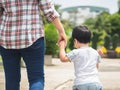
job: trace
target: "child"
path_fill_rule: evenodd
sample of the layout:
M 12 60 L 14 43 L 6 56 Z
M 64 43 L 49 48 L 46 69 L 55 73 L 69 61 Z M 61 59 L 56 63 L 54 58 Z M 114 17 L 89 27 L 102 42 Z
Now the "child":
M 78 26 L 74 28 L 72 33 L 72 37 L 74 41 L 74 45 L 76 49 L 75 49 L 70 52 L 66 54 L 65 49 L 65 45 L 63 41 L 62 40 L 59 44 L 60 50 L 59 55 L 62 62 L 69 62 L 69 61 L 74 63 L 75 73 L 75 77 L 74 81 L 73 90 L 102 90 L 102 86 L 100 81 L 98 77 L 98 72 L 97 67 L 98 69 L 98 64 L 100 61 L 100 57 L 97 51 L 90 47 L 89 48 L 89 43 L 91 39 L 91 33 L 87 27 L 83 26 Z

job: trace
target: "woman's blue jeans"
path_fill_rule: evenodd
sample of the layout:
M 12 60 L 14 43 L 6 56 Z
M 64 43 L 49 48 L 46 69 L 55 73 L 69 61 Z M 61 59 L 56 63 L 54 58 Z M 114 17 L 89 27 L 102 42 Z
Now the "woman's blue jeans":
M 29 47 L 28 48 L 20 49 L 6 49 L 0 46 L 0 50 L 3 62 L 4 69 L 5 73 L 6 86 L 6 90 L 20 90 L 20 82 L 21 78 L 20 67 L 20 63 L 21 57 L 22 57 L 26 65 L 28 78 L 29 84 L 29 90 L 44 90 L 44 50 L 45 52 L 44 47 L 44 38 L 41 38 L 39 39 Z

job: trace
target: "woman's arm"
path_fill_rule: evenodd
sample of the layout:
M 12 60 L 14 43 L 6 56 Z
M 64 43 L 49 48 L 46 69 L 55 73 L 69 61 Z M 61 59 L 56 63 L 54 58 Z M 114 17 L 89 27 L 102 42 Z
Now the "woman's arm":
M 64 41 L 66 47 L 67 41 L 67 40 L 65 32 L 62 24 L 59 18 L 56 18 L 52 21 L 53 23 L 57 29 L 59 33 L 58 43 L 57 41 L 58 45 L 60 42 L 60 41 Z
M 62 24 L 59 18 L 59 15 L 57 11 L 55 10 L 54 5 L 51 0 L 39 0 L 39 6 L 40 8 L 43 12 L 47 20 L 53 23 L 57 29 L 59 33 L 58 43 L 57 41 L 58 45 L 59 43 L 59 42 L 63 40 L 65 43 L 66 45 L 67 43 L 67 41 L 65 32 Z

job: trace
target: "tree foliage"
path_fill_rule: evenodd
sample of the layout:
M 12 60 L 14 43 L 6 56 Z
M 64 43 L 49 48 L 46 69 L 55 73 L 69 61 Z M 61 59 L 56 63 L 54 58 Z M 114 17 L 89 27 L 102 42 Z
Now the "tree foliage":
M 119 35 L 118 34 L 114 34 L 112 38 L 113 49 L 115 50 L 116 49 L 119 38 Z
M 104 39 L 104 47 L 109 50 L 110 48 L 111 36 L 107 34 Z
M 95 30 L 91 33 L 93 34 L 92 37 L 92 47 L 95 49 L 97 49 L 97 43 L 101 41 L 100 35 L 101 37 L 102 33 L 103 32 L 99 32 Z
M 74 44 L 72 36 L 69 40 L 68 45 L 69 49 L 72 50 L 74 49 Z
M 113 14 L 112 15 L 106 12 L 104 12 L 100 14 L 95 18 L 91 18 L 86 20 L 84 24 L 88 26 L 92 31 L 96 30 L 96 32 L 92 32 L 94 37 L 96 37 L 95 39 L 92 39 L 92 43 L 93 43 L 95 44 L 91 46 L 94 48 L 98 45 L 97 39 L 101 39 L 99 38 L 103 37 L 102 40 L 104 42 L 104 46 L 108 49 L 111 49 L 110 47 L 110 43 L 112 43 L 112 50 L 113 48 L 114 50 L 117 44 L 118 46 L 118 42 L 120 44 L 119 40 L 120 42 L 120 14 L 117 13 Z M 102 33 L 104 30 L 105 34 L 100 34 L 101 36 L 98 35 L 97 37 L 97 33 L 97 32 Z M 115 38 L 114 40 L 112 39 Z M 111 40 L 110 38 L 111 36 Z

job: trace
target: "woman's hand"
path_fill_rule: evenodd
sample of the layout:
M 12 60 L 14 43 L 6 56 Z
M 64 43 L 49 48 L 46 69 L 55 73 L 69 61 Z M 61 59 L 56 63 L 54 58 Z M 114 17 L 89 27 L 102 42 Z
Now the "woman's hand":
M 55 18 L 53 21 L 53 23 L 57 29 L 59 34 L 57 43 L 59 46 L 60 41 L 64 41 L 66 47 L 67 43 L 67 40 L 64 28 L 59 18 Z M 54 37 L 53 36 L 53 38 L 54 38 Z
M 67 42 L 66 34 L 64 33 L 60 33 L 59 35 L 57 44 L 59 45 L 61 41 L 64 42 L 66 48 Z

